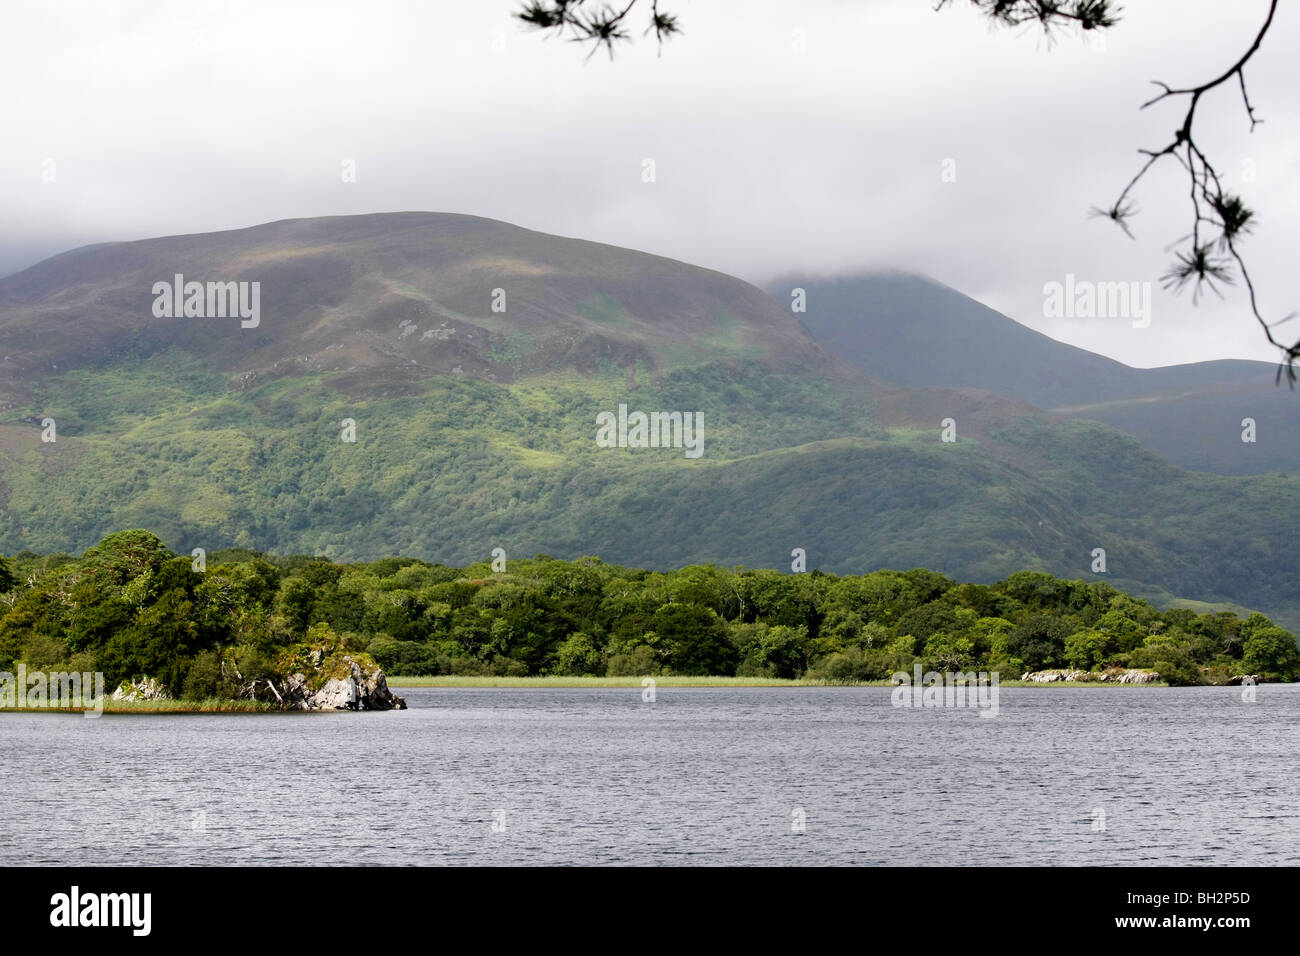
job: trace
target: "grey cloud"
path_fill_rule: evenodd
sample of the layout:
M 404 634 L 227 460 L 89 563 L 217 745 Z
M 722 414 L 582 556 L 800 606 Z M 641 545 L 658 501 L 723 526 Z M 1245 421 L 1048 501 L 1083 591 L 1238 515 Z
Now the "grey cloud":
M 1169 258 L 1163 248 L 1187 230 L 1184 188 L 1170 169 L 1142 187 L 1136 242 L 1085 215 L 1089 206 L 1110 201 L 1136 169 L 1139 147 L 1162 144 L 1175 123 L 1177 107 L 1138 112 L 1153 77 L 1182 83 L 1211 75 L 1237 57 L 1257 27 L 1264 3 L 1132 5 L 1102 52 L 1068 36 L 1050 47 L 1032 31 L 996 31 L 962 5 L 941 13 L 916 0 L 744 4 L 675 0 L 687 32 L 658 53 L 650 40 L 623 49 L 614 60 L 527 32 L 512 21 L 513 1 L 349 3 L 28 3 L 11 10 L 0 43 L 0 82 L 21 94 L 7 99 L 0 162 L 0 272 L 85 242 L 233 228 L 278 218 L 414 209 L 471 213 L 672 256 L 761 282 L 785 272 L 899 268 L 926 272 L 1051 335 L 1141 366 L 1225 356 L 1272 359 L 1237 290 L 1193 308 L 1190 299 L 1157 292 L 1152 327 L 1042 316 L 1042 286 L 1071 272 L 1084 279 L 1157 281 Z M 1223 89 L 1205 104 L 1213 148 L 1235 181 L 1250 158 L 1258 177 L 1240 188 L 1260 207 L 1261 226 L 1246 246 L 1268 310 L 1279 315 L 1293 308 L 1290 253 L 1300 235 L 1300 138 L 1290 53 L 1300 39 L 1300 18 L 1285 8 L 1250 74 L 1253 98 L 1266 122 L 1250 135 L 1234 90 Z M 341 183 L 340 163 L 355 160 L 358 182 Z M 939 180 L 946 157 L 957 161 L 957 182 Z M 657 182 L 640 181 L 645 157 L 656 162 Z M 56 162 L 56 182 L 40 181 L 45 159 Z M 804 31 L 806 53 L 793 50 L 793 30 Z

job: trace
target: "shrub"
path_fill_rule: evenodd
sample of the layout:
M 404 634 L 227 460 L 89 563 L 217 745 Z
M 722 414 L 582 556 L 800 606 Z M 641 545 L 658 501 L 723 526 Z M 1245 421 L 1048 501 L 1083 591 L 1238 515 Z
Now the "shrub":
M 224 692 L 219 656 L 216 651 L 202 651 L 196 656 L 187 673 L 180 696 L 188 700 L 204 700 L 228 695 Z
M 655 651 L 651 646 L 642 644 L 633 648 L 628 652 L 611 656 L 608 662 L 606 672 L 607 676 L 625 676 L 629 677 L 656 676 L 661 674 L 662 669 Z
M 599 673 L 602 661 L 602 655 L 593 638 L 585 632 L 576 632 L 561 643 L 557 651 L 555 673 L 563 675 L 579 676 Z
M 860 647 L 852 646 L 843 651 L 834 653 L 820 659 L 808 669 L 806 676 L 811 679 L 820 680 L 832 684 L 849 684 L 875 679 L 878 675 L 880 655 L 870 655 Z

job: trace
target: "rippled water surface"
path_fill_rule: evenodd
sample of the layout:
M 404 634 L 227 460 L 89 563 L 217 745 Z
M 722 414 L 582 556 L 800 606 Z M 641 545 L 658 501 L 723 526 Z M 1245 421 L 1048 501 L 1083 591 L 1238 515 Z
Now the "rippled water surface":
M 1249 704 L 1239 688 L 1002 688 L 998 717 L 982 718 L 974 711 L 893 708 L 888 688 L 660 689 L 654 703 L 643 703 L 640 690 L 406 689 L 410 711 L 378 714 L 133 716 L 0 715 L 0 863 L 479 864 L 563 863 L 984 864 L 1300 863 L 1300 685 L 1263 685 Z

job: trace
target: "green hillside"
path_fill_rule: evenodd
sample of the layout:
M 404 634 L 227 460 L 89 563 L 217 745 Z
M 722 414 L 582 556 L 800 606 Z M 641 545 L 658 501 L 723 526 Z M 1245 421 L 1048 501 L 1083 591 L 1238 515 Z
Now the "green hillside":
M 792 287 L 805 289 L 807 312 L 800 316 L 815 338 L 840 358 L 866 374 L 911 387 L 976 387 L 1016 398 L 1066 418 L 1104 421 L 1134 435 L 1154 452 L 1185 468 L 1225 474 L 1256 474 L 1300 471 L 1300 394 L 1276 383 L 1276 367 L 1260 362 L 1224 360 L 1148 369 L 1134 368 L 1043 335 L 946 286 L 917 275 L 882 273 L 830 279 L 791 277 L 768 286 L 774 297 L 789 302 Z M 1256 422 L 1256 442 L 1242 443 L 1242 419 Z
M 807 335 L 791 313 L 746 283 L 662 258 L 514 229 L 508 225 L 432 214 L 310 220 L 237 232 L 87 248 L 0 281 L 0 351 L 8 355 L 0 424 L 0 552 L 79 552 L 120 527 L 148 527 L 179 553 L 235 547 L 362 561 L 397 553 L 457 565 L 483 559 L 499 546 L 510 556 L 596 554 L 612 562 L 664 570 L 698 562 L 790 569 L 791 550 L 805 548 L 809 570 L 861 574 L 881 567 L 927 567 L 965 581 L 989 582 L 1028 569 L 1105 582 L 1163 605 L 1176 599 L 1238 605 L 1300 627 L 1299 560 L 1291 547 L 1300 479 L 1278 476 L 1224 477 L 1180 470 L 1104 424 L 1056 420 L 1018 402 L 973 390 L 912 389 L 883 384 L 846 369 Z M 296 284 L 263 288 L 264 318 L 255 331 L 219 319 L 155 320 L 148 312 L 149 283 L 177 271 L 223 278 L 238 262 L 276 263 L 272 276 L 251 267 L 241 277 L 296 276 Z M 700 412 L 704 424 L 704 457 L 689 460 L 678 448 L 597 448 L 596 416 L 621 404 L 646 411 Z M 489 310 L 491 288 L 504 287 L 512 304 L 503 315 Z M 425 311 L 391 310 L 391 297 L 422 299 Z M 958 442 L 940 441 L 940 421 L 955 418 Z M 57 442 L 40 441 L 45 417 L 57 421 Z M 1094 548 L 1105 548 L 1108 571 L 1091 572 Z M 344 419 L 356 422 L 356 442 L 341 441 Z M 424 331 L 455 328 L 455 335 L 423 338 Z

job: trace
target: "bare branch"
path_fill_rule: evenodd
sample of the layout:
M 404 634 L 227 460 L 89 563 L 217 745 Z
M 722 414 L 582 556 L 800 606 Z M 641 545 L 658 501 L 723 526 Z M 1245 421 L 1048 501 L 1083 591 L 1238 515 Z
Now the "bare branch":
M 1196 141 L 1195 120 L 1202 96 L 1236 78 L 1251 131 L 1261 122 L 1250 99 L 1245 74 L 1246 65 L 1258 50 L 1273 21 L 1279 0 L 1271 0 L 1265 20 L 1245 52 L 1218 76 L 1197 86 L 1174 87 L 1160 80 L 1152 81 L 1161 91 L 1141 105 L 1141 110 L 1171 98 L 1188 96 L 1187 111 L 1169 143 L 1162 148 L 1138 150 L 1146 160 L 1111 205 L 1091 208 L 1091 217 L 1110 219 L 1132 238 L 1130 221 L 1137 211 L 1130 194 L 1160 160 L 1172 156 L 1186 172 L 1192 216 L 1191 232 L 1177 242 L 1186 244 L 1162 278 L 1162 285 L 1176 293 L 1191 284 L 1194 303 L 1205 288 L 1221 296 L 1219 285 L 1235 285 L 1234 264 L 1248 292 L 1251 311 L 1269 342 L 1283 353 L 1278 378 L 1284 373 L 1293 388 L 1297 378 L 1297 362 L 1300 358 L 1300 339 L 1288 345 L 1274 337 L 1273 329 L 1295 316 L 1296 312 L 1271 323 L 1262 316 L 1256 291 L 1237 242 L 1252 232 L 1257 218 L 1239 196 L 1225 191 L 1218 172 Z M 1108 28 L 1117 22 L 1118 9 L 1098 0 L 969 0 L 995 22 L 1006 26 L 1038 22 L 1046 32 L 1059 25 L 1074 25 L 1083 30 Z M 937 0 L 936 11 L 951 4 L 954 0 Z M 1205 241 L 1202 237 L 1205 230 L 1217 230 L 1217 235 Z
M 641 0 L 629 0 L 621 8 L 603 0 L 529 0 L 515 14 L 516 18 L 536 29 L 567 37 L 573 41 L 593 44 L 588 59 L 597 49 L 605 48 L 612 59 L 615 43 L 631 39 L 626 20 Z M 677 17 L 661 10 L 659 0 L 649 0 L 650 13 L 645 34 L 653 32 L 661 49 L 664 40 L 682 32 Z
M 1234 263 L 1248 292 L 1251 311 L 1269 341 L 1283 353 L 1287 381 L 1295 386 L 1300 339 L 1289 346 L 1275 339 L 1273 328 L 1294 317 L 1294 313 L 1270 324 L 1260 312 L 1255 288 L 1236 243 L 1252 231 L 1257 218 L 1239 196 L 1224 191 L 1218 172 L 1196 142 L 1194 125 L 1202 96 L 1236 78 L 1251 131 L 1261 122 L 1249 97 L 1244 68 L 1258 50 L 1273 21 L 1279 0 L 1271 0 L 1265 21 L 1244 53 L 1221 74 L 1198 86 L 1176 87 L 1155 79 L 1159 93 L 1140 105 L 1142 109 L 1175 97 L 1188 96 L 1187 111 L 1169 143 L 1162 148 L 1138 150 L 1147 159 L 1111 205 L 1091 208 L 1090 216 L 1111 220 L 1132 238 L 1131 220 L 1138 212 L 1130 194 L 1160 160 L 1171 156 L 1187 173 L 1192 214 L 1191 232 L 1177 242 L 1187 242 L 1161 281 L 1174 292 L 1192 284 L 1194 302 L 1205 287 L 1220 295 L 1218 286 L 1236 283 L 1231 268 Z M 626 20 L 641 0 L 628 0 L 621 8 L 603 0 L 527 0 L 515 17 L 535 28 L 592 44 L 592 53 L 603 46 L 612 58 L 615 43 L 630 39 Z M 1110 0 L 968 0 L 995 23 L 1006 27 L 1037 23 L 1049 37 L 1059 27 L 1087 31 L 1109 29 L 1118 23 L 1121 9 Z M 682 32 L 676 17 L 661 10 L 660 0 L 644 0 L 650 11 L 645 35 L 653 31 L 661 51 L 664 40 Z M 955 0 L 935 0 L 935 11 L 951 6 Z M 1203 226 L 1218 233 L 1203 241 Z

